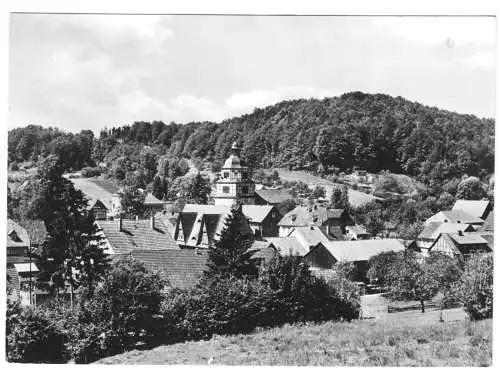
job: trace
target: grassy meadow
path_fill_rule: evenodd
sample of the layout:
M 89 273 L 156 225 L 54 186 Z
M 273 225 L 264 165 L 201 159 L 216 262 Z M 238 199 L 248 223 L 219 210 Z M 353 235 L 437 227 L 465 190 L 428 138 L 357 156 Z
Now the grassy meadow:
M 492 359 L 492 321 L 471 322 L 464 320 L 438 322 L 434 311 L 422 315 L 429 317 L 425 321 L 396 318 L 392 320 L 367 320 L 354 322 L 293 325 L 259 331 L 249 335 L 217 336 L 208 341 L 188 342 L 141 351 L 136 350 L 101 360 L 96 363 L 105 364 L 141 364 L 246 365 L 309 366 L 490 366 Z

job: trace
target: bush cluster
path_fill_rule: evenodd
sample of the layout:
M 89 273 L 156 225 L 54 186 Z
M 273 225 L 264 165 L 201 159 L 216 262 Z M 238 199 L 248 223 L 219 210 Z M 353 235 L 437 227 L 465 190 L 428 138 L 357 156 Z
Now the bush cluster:
M 233 277 L 202 281 L 197 287 L 182 291 L 172 291 L 165 296 L 161 310 L 165 324 L 165 338 L 172 342 L 190 339 L 207 339 L 214 335 L 246 333 L 253 331 L 257 327 L 269 327 L 282 325 L 286 323 L 345 319 L 349 320 L 359 317 L 359 295 L 342 294 L 334 285 L 312 275 L 307 266 L 301 263 L 299 259 L 292 257 L 286 258 L 274 258 L 262 268 L 257 279 L 239 278 Z
M 460 302 L 464 305 L 464 309 L 471 320 L 479 320 L 488 318 L 492 318 L 493 312 L 493 254 L 475 254 L 466 262 L 464 272 L 460 281 L 456 287 L 456 294 Z

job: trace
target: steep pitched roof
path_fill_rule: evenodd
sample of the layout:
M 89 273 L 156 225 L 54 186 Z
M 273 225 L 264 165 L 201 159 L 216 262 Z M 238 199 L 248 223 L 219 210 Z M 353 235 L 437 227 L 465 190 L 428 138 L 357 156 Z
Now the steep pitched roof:
M 18 223 L 27 231 L 30 241 L 31 241 L 31 245 L 36 244 L 40 245 L 44 242 L 47 235 L 46 227 L 44 222 L 40 220 L 23 220 Z
M 329 242 L 328 238 L 323 233 L 318 226 L 308 226 L 306 227 L 299 227 L 294 229 L 289 235 L 289 237 L 294 237 L 306 248 L 312 249 L 311 248 L 316 246 L 320 243 L 324 243 Z
M 165 203 L 161 200 L 157 199 L 154 195 L 149 192 L 145 195 L 144 205 L 151 205 L 160 206 L 164 204 Z
M 424 229 L 421 233 L 418 238 L 421 239 L 436 239 L 441 233 L 456 234 L 460 232 L 474 231 L 471 225 L 466 223 L 453 223 L 445 222 L 447 223 L 439 222 L 430 222 Z
M 445 221 L 457 223 L 459 222 L 462 223 L 477 224 L 482 225 L 484 221 L 477 217 L 472 216 L 461 210 L 454 210 L 450 211 L 441 211 L 436 214 L 430 218 L 426 222 L 427 224 L 431 222 L 445 222 Z
M 178 213 L 166 212 L 160 212 L 155 214 L 155 219 L 162 221 L 167 228 L 170 234 L 174 236 L 177 223 L 179 217 Z
M 88 201 L 88 207 L 92 209 L 97 208 L 102 208 L 108 210 L 110 209 L 99 199 L 95 198 L 90 198 Z
M 299 242 L 299 240 L 294 237 L 286 237 L 282 238 L 278 237 L 269 237 L 265 239 L 273 246 L 277 249 L 281 256 L 291 256 L 289 255 L 305 256 L 310 251 L 309 247 L 305 246 Z
M 273 206 L 259 205 L 242 205 L 242 211 L 245 216 L 250 220 L 250 222 L 256 223 L 260 223 L 264 221 L 265 219 L 271 212 L 274 208 Z
M 157 272 L 165 278 L 172 287 L 179 288 L 188 288 L 195 285 L 201 276 L 206 265 L 207 257 L 207 252 L 196 252 L 190 249 L 166 249 L 164 250 L 144 250 L 133 252 L 131 256 L 133 259 L 144 263 L 147 268 Z
M 272 205 L 281 203 L 282 202 L 293 199 L 292 195 L 289 191 L 285 190 L 275 189 L 262 189 L 260 190 L 255 190 L 255 194 L 257 195 L 265 201 Z
M 331 241 L 327 244 L 323 244 L 338 261 L 345 262 L 366 261 L 370 259 L 371 257 L 384 252 L 393 251 L 397 252 L 404 251 L 404 246 L 398 239 L 374 239 L 370 240 L 346 241 Z
M 96 221 L 97 225 L 102 229 L 103 234 L 116 254 L 121 254 L 144 250 L 179 250 L 178 246 L 162 221 L 155 221 L 154 229 L 151 228 L 151 219 L 141 220 L 130 220 L 122 219 L 122 230 L 119 229 L 119 220 L 109 221 Z
M 30 243 L 30 239 L 27 230 L 16 222 L 8 218 L 7 223 L 7 247 L 29 247 Z
M 296 227 L 314 225 L 321 225 L 329 219 L 339 219 L 344 211 L 343 209 L 329 209 L 321 206 L 311 207 L 299 206 L 287 213 L 285 215 L 281 220 L 278 225 L 283 226 L 291 226 Z
M 483 218 L 487 211 L 490 202 L 485 200 L 457 200 L 452 209 L 453 211 L 457 210 L 461 210 L 466 213 L 474 217 Z

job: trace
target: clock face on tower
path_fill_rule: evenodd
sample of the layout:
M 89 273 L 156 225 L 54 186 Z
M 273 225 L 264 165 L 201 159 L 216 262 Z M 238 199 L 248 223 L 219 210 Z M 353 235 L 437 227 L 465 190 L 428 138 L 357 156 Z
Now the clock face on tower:
M 234 143 L 232 147 L 232 152 L 230 156 L 225 162 L 221 170 L 220 178 L 216 183 L 214 195 L 215 205 L 231 206 L 233 204 L 237 201 L 247 204 L 253 204 L 254 200 L 255 185 L 251 178 L 251 174 L 248 168 L 240 157 L 238 146 Z

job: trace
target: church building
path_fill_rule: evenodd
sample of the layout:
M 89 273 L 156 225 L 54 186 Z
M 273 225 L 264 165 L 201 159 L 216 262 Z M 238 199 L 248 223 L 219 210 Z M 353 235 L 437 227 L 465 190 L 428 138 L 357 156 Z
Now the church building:
M 254 182 L 252 181 L 250 169 L 245 164 L 240 155 L 240 149 L 235 141 L 232 146 L 232 151 L 230 156 L 225 162 L 221 170 L 221 177 L 215 184 L 215 191 L 213 195 L 215 206 L 230 206 L 239 201 L 238 203 L 250 205 L 254 204 L 255 186 Z

